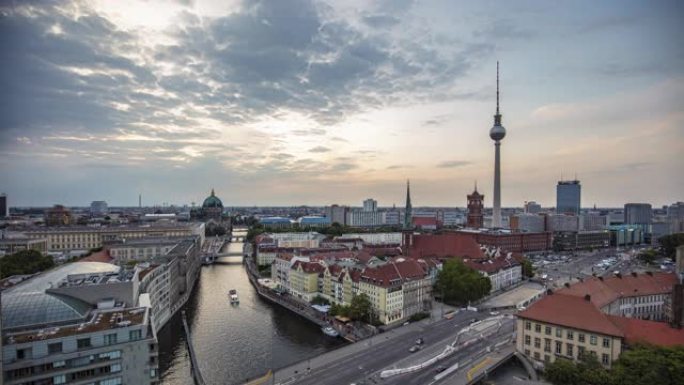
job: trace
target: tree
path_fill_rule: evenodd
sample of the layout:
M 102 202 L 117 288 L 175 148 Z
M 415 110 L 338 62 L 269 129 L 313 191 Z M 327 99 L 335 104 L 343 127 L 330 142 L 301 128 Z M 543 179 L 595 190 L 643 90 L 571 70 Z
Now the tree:
M 55 264 L 52 257 L 43 255 L 39 252 L 35 250 L 23 250 L 4 257 L 0 259 L 0 277 L 3 278 L 15 275 L 32 274 L 52 268 Z
M 657 384 L 680 384 L 684 376 L 684 346 L 671 347 L 669 348 L 640 345 L 623 352 L 614 366 L 612 371 L 616 384 L 652 385 Z
M 459 304 L 465 304 L 471 301 L 476 301 L 487 295 L 491 290 L 491 283 L 489 279 L 485 277 L 475 270 L 467 266 L 460 259 L 450 259 L 444 265 L 442 271 L 439 272 L 435 286 L 436 292 L 443 293 L 445 302 Z
M 371 314 L 371 303 L 369 298 L 365 293 L 361 293 L 361 294 L 354 296 L 351 301 L 349 308 L 349 317 L 355 320 L 365 321 L 371 323 L 372 319 Z
M 311 301 L 312 304 L 319 305 L 329 305 L 330 303 L 327 299 L 319 295 L 316 295 Z
M 659 238 L 658 241 L 662 247 L 664 255 L 674 260 L 676 251 L 678 246 L 684 245 L 684 233 L 673 234 L 664 236 Z
M 535 276 L 534 268 L 530 260 L 526 258 L 524 258 L 522 262 L 522 272 L 523 276 L 527 278 L 531 278 Z
M 557 358 L 554 362 L 546 365 L 544 371 L 544 377 L 554 385 L 574 385 L 579 383 L 580 375 L 574 362 L 564 358 Z
M 648 249 L 639 253 L 639 254 L 637 258 L 643 262 L 650 265 L 654 263 L 657 256 L 657 254 L 656 250 L 652 249 Z

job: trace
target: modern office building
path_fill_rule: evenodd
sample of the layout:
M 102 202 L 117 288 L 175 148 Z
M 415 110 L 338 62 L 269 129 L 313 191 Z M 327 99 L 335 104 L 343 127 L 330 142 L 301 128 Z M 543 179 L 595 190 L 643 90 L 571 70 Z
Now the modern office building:
M 617 246 L 615 247 L 638 245 L 644 243 L 644 234 L 641 226 L 637 225 L 612 225 L 607 228 L 611 235 L 611 246 Z
M 401 224 L 401 214 L 400 210 L 393 207 L 393 208 L 386 211 L 385 214 L 385 224 L 391 226 L 396 226 Z
M 345 206 L 341 206 L 334 204 L 325 208 L 326 217 L 330 218 L 330 223 L 337 223 L 341 225 L 346 225 L 346 215 L 349 210 L 349 208 Z
M 9 215 L 9 208 L 7 196 L 7 195 L 3 193 L 1 194 L 0 195 L 0 217 L 8 217 Z
M 369 212 L 376 211 L 377 211 L 377 201 L 371 198 L 369 198 L 363 201 L 363 211 Z
M 524 211 L 525 213 L 534 214 L 540 213 L 542 209 L 540 204 L 539 204 L 534 201 L 528 201 L 524 203 Z
M 575 232 L 579 231 L 579 217 L 574 215 L 558 214 L 546 215 L 546 231 L 555 232 Z
M 556 213 L 561 214 L 570 214 L 579 215 L 581 206 L 581 185 L 579 180 L 571 180 L 567 181 L 558 181 L 556 195 L 557 199 L 556 208 Z
M 94 262 L 78 262 L 65 265 L 18 284 L 4 291 L 2 305 L 3 341 L 2 366 L 4 385 L 31 384 L 155 384 L 159 383 L 158 370 L 158 350 L 156 336 L 151 326 L 149 308 L 137 305 L 138 298 L 135 291 L 139 270 L 125 271 L 114 265 Z
M 92 201 L 90 207 L 90 214 L 93 216 L 103 216 L 108 214 L 108 206 L 106 202 L 107 201 Z
M 496 98 L 496 113 L 494 116 L 494 124 L 490 131 L 490 138 L 495 141 L 495 160 L 494 183 L 493 209 L 492 216 L 492 228 L 502 228 L 501 211 L 501 179 L 500 156 L 500 148 L 501 140 L 506 136 L 506 131 L 501 122 L 502 116 L 499 109 L 499 64 L 497 61 L 497 76 L 496 83 L 497 87 Z
M 537 214 L 527 213 L 519 213 L 511 216 L 509 221 L 511 230 L 515 231 L 524 232 L 545 232 L 545 216 Z
M 377 227 L 385 225 L 385 213 L 377 211 L 361 211 L 357 209 L 347 212 L 346 225 L 354 227 Z
M 604 230 L 608 224 L 608 216 L 602 214 L 598 212 L 589 212 L 584 214 L 580 215 L 579 222 L 579 226 L 581 231 L 595 231 Z
M 653 212 L 651 204 L 645 203 L 628 203 L 624 205 L 624 223 L 628 225 L 636 225 L 647 226 L 651 224 L 653 216 Z

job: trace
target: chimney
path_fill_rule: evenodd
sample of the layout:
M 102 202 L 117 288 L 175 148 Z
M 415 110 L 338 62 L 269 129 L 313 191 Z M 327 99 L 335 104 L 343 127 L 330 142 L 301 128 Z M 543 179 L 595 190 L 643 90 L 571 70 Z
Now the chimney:
M 603 276 L 599 276 L 598 279 L 601 281 L 603 281 Z
M 547 295 L 551 295 L 553 294 L 553 290 L 549 288 L 546 293 Z
M 619 273 L 618 273 L 616 274 L 615 274 L 617 278 L 621 279 L 622 277 L 623 276 Z
M 653 276 L 653 272 L 651 271 L 647 271 L 646 274 L 650 276 Z
M 637 277 L 637 273 L 636 272 L 632 272 L 631 275 L 636 278 Z
M 590 302 L 591 300 L 591 296 L 588 294 L 587 293 L 584 297 L 585 301 L 586 301 Z
M 563 285 L 567 288 L 570 288 L 570 284 L 571 283 L 567 282 Z

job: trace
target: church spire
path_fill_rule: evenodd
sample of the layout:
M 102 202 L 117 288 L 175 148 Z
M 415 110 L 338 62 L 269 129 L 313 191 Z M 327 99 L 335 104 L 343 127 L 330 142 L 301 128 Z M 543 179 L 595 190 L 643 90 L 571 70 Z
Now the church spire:
M 407 179 L 406 201 L 405 212 L 404 225 L 404 229 L 408 229 L 411 227 L 412 209 L 410 194 L 410 181 L 408 180 Z

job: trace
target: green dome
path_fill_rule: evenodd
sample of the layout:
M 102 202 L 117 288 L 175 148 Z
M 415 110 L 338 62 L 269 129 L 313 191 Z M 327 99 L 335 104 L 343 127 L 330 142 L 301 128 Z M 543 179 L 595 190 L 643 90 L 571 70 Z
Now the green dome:
M 212 188 L 211 195 L 204 200 L 202 207 L 205 208 L 223 208 L 222 202 L 219 198 L 215 196 L 214 190 Z

